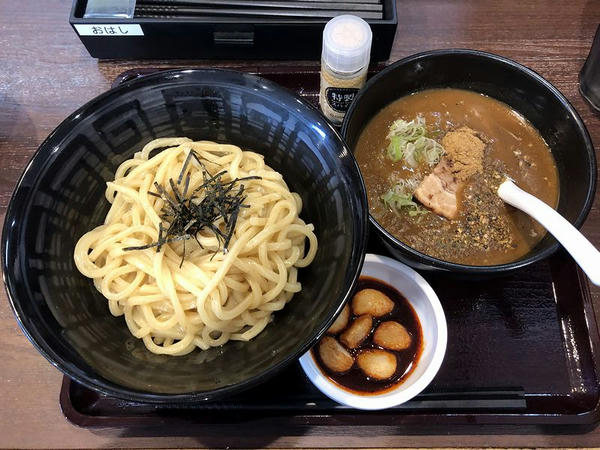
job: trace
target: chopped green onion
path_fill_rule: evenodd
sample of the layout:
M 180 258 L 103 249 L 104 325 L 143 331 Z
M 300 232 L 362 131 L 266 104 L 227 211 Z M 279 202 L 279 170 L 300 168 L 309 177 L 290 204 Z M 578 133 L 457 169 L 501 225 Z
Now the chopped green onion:
M 408 121 L 401 119 L 394 121 L 390 127 L 387 137 L 388 139 L 395 135 L 397 136 L 401 136 L 408 141 L 413 141 L 426 134 L 425 120 L 422 116 L 418 115 L 414 120 Z
M 425 119 L 419 115 L 414 120 L 408 121 L 401 119 L 394 121 L 390 127 L 387 137 L 390 141 L 387 150 L 387 155 L 394 163 L 403 159 L 413 168 L 422 163 L 432 166 L 436 164 L 444 153 L 443 147 L 433 139 L 426 136 L 426 132 Z
M 394 162 L 401 160 L 403 156 L 402 146 L 403 142 L 402 138 L 399 136 L 392 136 L 390 139 L 390 143 L 388 147 L 388 155 Z
M 434 140 L 426 137 L 420 137 L 413 143 L 407 144 L 405 151 L 405 161 L 412 167 L 417 167 L 419 164 L 424 163 L 431 167 L 437 163 L 444 152 L 444 150 L 442 146 Z
M 380 197 L 384 204 L 398 214 L 403 209 L 407 211 L 410 216 L 415 216 L 420 214 L 424 214 L 428 211 L 421 207 L 415 202 L 413 200 L 411 185 L 413 184 L 410 179 L 405 182 L 397 184 Z

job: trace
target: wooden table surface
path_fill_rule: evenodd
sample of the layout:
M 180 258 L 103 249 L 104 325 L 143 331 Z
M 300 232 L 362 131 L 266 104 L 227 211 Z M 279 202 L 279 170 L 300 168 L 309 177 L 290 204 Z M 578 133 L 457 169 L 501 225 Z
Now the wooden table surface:
M 62 415 L 58 400 L 62 374 L 48 363 L 30 344 L 19 329 L 8 304 L 6 292 L 0 291 L 0 447 L 164 447 L 245 446 L 302 447 L 375 446 L 379 447 L 554 446 L 600 446 L 600 427 L 586 433 L 543 434 L 495 431 L 473 429 L 466 433 L 438 434 L 409 436 L 382 434 L 383 430 L 368 428 L 324 428 L 304 430 L 293 436 L 271 435 L 260 436 L 260 430 L 249 436 L 231 434 L 208 437 L 127 437 L 126 431 L 88 430 L 73 426 Z M 13 187 L 32 154 L 45 137 L 70 113 L 85 102 L 108 89 L 113 79 L 121 72 L 134 67 L 225 65 L 221 62 L 113 61 L 97 61 L 89 56 L 68 23 L 71 2 L 66 0 L 0 0 L 0 215 L 3 220 Z M 391 57 L 392 61 L 423 50 L 454 47 L 470 48 L 493 52 L 513 59 L 534 69 L 561 90 L 580 113 L 596 145 L 600 145 L 600 117 L 588 107 L 578 93 L 578 73 L 587 55 L 596 28 L 600 20 L 600 2 L 596 0 L 527 0 L 513 1 L 403 0 L 398 2 L 399 24 Z M 600 205 L 598 197 L 582 231 L 600 247 Z M 594 303 L 600 307 L 600 289 L 592 288 Z M 166 430 L 156 430 L 158 436 Z

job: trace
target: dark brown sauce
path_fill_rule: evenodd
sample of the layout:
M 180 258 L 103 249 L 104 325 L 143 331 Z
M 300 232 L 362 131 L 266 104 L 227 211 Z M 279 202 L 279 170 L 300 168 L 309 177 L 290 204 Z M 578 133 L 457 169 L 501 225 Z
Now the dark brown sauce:
M 375 394 L 380 394 L 394 387 L 404 381 L 414 369 L 421 356 L 423 344 L 423 335 L 421 325 L 416 313 L 406 298 L 395 288 L 375 278 L 364 276 L 360 276 L 356 292 L 368 288 L 378 290 L 394 301 L 395 306 L 391 312 L 381 317 L 374 317 L 371 333 L 360 346 L 355 349 L 347 349 L 355 359 L 360 350 L 369 349 L 382 349 L 396 356 L 397 368 L 393 376 L 386 380 L 378 380 L 368 377 L 355 363 L 350 370 L 344 373 L 337 373 L 328 369 L 321 359 L 315 346 L 311 351 L 313 357 L 321 371 L 343 388 L 351 392 L 364 395 Z M 404 350 L 398 351 L 389 350 L 377 345 L 372 341 L 374 330 L 384 321 L 395 321 L 403 325 L 410 334 L 412 339 L 410 347 Z M 352 314 L 349 324 L 358 316 Z
M 558 204 L 559 182 L 556 164 L 548 146 L 538 131 L 525 118 L 502 102 L 478 93 L 459 89 L 430 89 L 400 98 L 379 111 L 363 129 L 354 152 L 367 188 L 370 213 L 391 234 L 416 250 L 447 261 L 471 265 L 492 265 L 510 262 L 518 259 L 530 251 L 546 234 L 545 229 L 526 214 L 505 204 L 497 196 L 493 185 L 507 174 L 522 188 L 553 207 Z M 386 157 L 386 149 L 389 142 L 386 138 L 390 125 L 397 119 L 412 120 L 419 115 L 425 118 L 428 131 L 438 142 L 449 131 L 466 126 L 479 133 L 486 144 L 484 160 L 485 172 L 472 178 L 463 192 L 459 217 L 455 220 L 448 220 L 433 213 L 411 216 L 405 211 L 398 213 L 386 207 L 380 197 L 400 180 L 414 177 L 422 179 L 427 173 L 417 174 Z

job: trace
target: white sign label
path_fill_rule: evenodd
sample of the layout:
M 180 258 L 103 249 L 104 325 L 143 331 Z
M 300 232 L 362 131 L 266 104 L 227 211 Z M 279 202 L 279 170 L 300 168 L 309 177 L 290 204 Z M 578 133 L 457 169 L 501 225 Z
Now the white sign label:
M 143 36 L 144 34 L 140 24 L 89 24 L 91 25 L 83 24 L 74 24 L 75 28 L 80 36 Z

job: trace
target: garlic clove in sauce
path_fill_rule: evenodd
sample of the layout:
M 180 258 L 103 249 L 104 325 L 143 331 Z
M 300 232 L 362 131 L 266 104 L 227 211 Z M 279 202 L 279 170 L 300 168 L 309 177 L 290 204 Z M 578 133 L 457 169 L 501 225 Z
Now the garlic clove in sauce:
M 394 306 L 394 302 L 385 294 L 375 289 L 363 289 L 354 296 L 352 302 L 352 309 L 355 315 L 359 315 L 368 314 L 375 317 L 379 317 L 391 312 Z
M 354 320 L 350 326 L 340 335 L 340 341 L 348 348 L 353 349 L 359 346 L 367 337 L 370 333 L 372 328 L 372 318 L 368 315 L 362 315 Z
M 345 329 L 348 324 L 350 316 L 350 307 L 346 304 L 339 315 L 331 326 L 326 333 L 333 334 L 337 334 Z
M 379 380 L 384 380 L 390 378 L 395 373 L 397 366 L 397 361 L 395 355 L 384 350 L 376 349 L 367 349 L 360 352 L 357 357 L 357 363 L 359 368 L 369 377 Z
M 326 335 L 321 341 L 318 349 L 320 358 L 329 369 L 335 372 L 346 372 L 354 365 L 354 359 L 342 345 L 334 338 Z
M 374 343 L 384 348 L 392 350 L 403 350 L 409 348 L 412 342 L 412 339 L 409 333 L 403 325 L 395 321 L 387 321 L 380 324 L 375 331 L 373 338 Z

